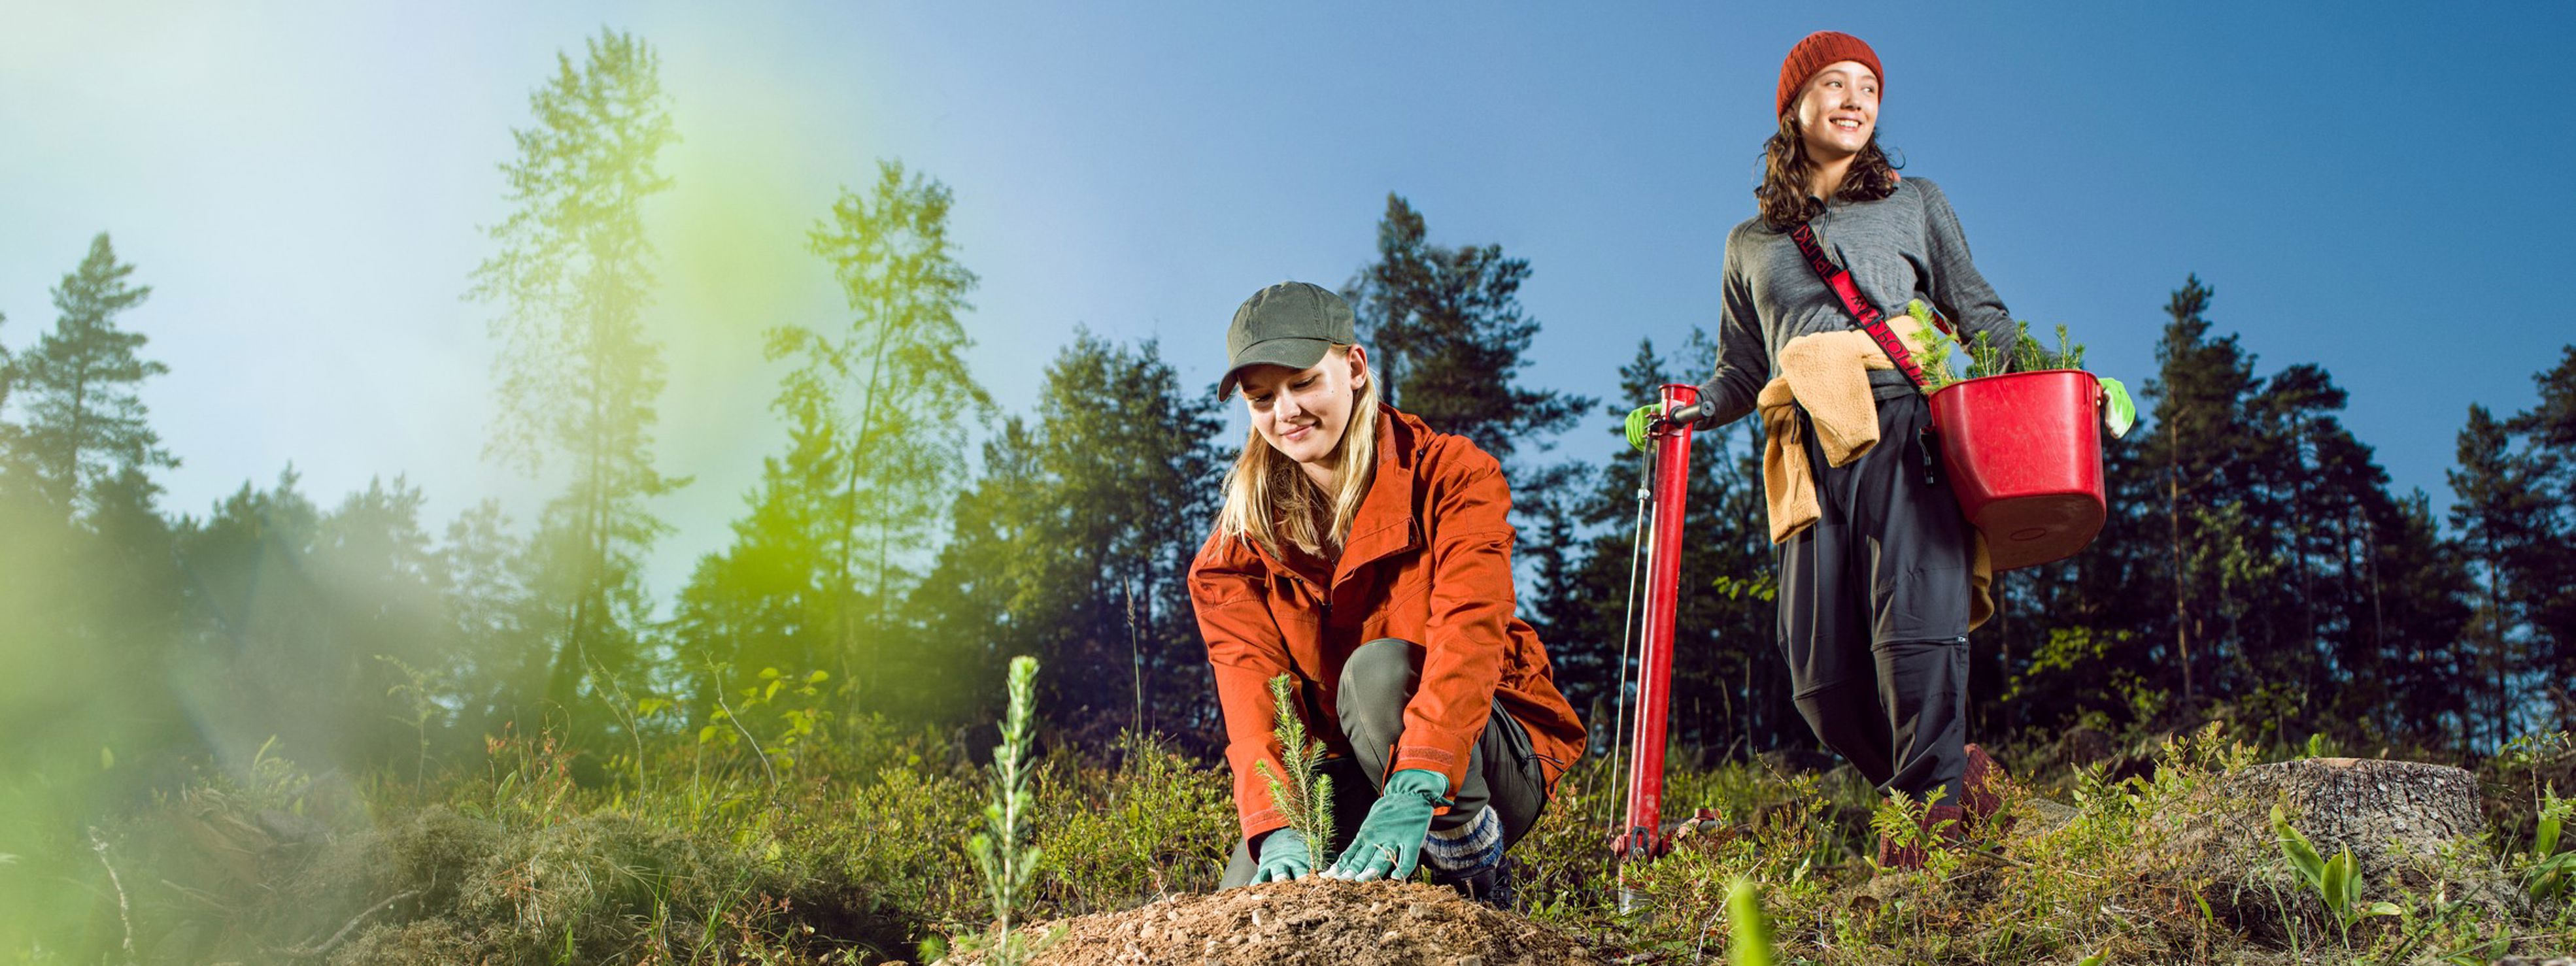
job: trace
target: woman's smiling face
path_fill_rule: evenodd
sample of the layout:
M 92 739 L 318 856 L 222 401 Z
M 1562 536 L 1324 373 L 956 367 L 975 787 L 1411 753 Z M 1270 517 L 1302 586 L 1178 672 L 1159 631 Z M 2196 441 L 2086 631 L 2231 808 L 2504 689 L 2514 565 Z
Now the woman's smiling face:
M 1365 350 L 1356 345 L 1328 351 L 1317 365 L 1300 370 L 1276 365 L 1256 365 L 1243 370 L 1239 382 L 1255 432 L 1267 443 L 1296 462 L 1328 473 L 1334 469 L 1340 442 L 1351 421 L 1357 391 L 1367 379 Z
M 1857 61 L 1843 60 L 1828 65 L 1809 79 L 1795 107 L 1802 137 L 1810 159 L 1825 163 L 1856 155 L 1871 141 L 1879 108 L 1880 80 L 1873 71 Z

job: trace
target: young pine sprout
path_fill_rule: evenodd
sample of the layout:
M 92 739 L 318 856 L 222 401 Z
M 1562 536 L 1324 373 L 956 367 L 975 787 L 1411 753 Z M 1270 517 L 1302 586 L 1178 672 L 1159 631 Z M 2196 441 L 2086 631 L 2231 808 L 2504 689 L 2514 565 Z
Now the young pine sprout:
M 1326 750 L 1322 741 L 1310 739 L 1303 718 L 1293 702 L 1290 675 L 1282 674 L 1268 681 L 1274 701 L 1275 729 L 1288 775 L 1283 780 L 1266 761 L 1256 763 L 1256 769 L 1273 799 L 1293 830 L 1309 844 L 1317 868 L 1327 867 L 1335 857 L 1328 852 L 1333 839 L 1332 786 L 1330 777 L 1320 773 Z

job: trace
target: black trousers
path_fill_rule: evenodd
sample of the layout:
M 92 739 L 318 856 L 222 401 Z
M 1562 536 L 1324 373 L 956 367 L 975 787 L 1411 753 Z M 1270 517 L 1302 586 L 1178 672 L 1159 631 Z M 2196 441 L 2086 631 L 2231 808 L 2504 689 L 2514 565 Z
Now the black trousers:
M 1819 494 L 1821 520 L 1777 548 L 1779 638 L 1792 680 L 1794 703 L 1820 740 L 1882 789 L 1921 798 L 1938 789 L 1944 804 L 1959 804 L 1963 790 L 1970 574 L 1973 530 L 1962 517 L 1947 482 L 1937 477 L 1937 450 L 1924 434 L 1930 423 L 1928 403 L 1916 392 L 1877 403 L 1881 441 L 1846 467 L 1828 467 L 1806 411 L 1797 415 Z
M 1335 855 L 1346 847 L 1383 789 L 1403 727 L 1403 709 L 1418 689 L 1423 647 L 1390 637 L 1369 642 L 1354 651 L 1341 672 L 1335 714 L 1355 757 L 1329 758 L 1323 768 L 1333 782 L 1334 840 L 1329 851 Z M 1471 750 L 1462 788 L 1451 789 L 1454 806 L 1432 820 L 1436 832 L 1460 828 L 1490 808 L 1500 821 L 1503 846 L 1507 848 L 1533 827 L 1547 800 L 1543 772 L 1526 731 L 1497 704 L 1492 707 L 1487 727 Z M 1258 868 L 1254 842 L 1239 839 L 1233 849 L 1219 888 L 1247 885 Z

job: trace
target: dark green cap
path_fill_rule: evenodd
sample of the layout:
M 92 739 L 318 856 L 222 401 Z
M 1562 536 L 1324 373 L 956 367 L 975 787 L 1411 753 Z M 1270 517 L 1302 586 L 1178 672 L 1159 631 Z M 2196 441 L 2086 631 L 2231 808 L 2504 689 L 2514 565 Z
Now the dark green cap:
M 1268 363 L 1300 370 L 1318 364 L 1331 346 L 1356 343 L 1355 316 L 1349 304 L 1335 292 L 1310 283 L 1287 281 L 1260 290 L 1238 308 L 1228 329 L 1229 368 L 1219 383 L 1219 400 L 1229 398 L 1244 368 Z

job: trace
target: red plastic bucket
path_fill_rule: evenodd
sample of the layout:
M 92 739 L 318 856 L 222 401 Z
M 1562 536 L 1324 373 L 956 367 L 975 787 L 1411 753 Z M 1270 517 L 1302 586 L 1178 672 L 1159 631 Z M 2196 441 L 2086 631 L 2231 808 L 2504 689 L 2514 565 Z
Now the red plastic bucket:
M 2106 515 L 2100 437 L 2099 382 L 2086 371 L 2060 369 L 1976 378 L 1955 383 L 1932 394 L 1929 402 L 1947 476 L 1964 517 L 1986 535 L 1991 565 L 1996 572 L 2056 561 L 2082 550 L 2100 530 Z

